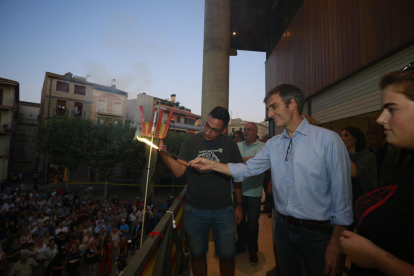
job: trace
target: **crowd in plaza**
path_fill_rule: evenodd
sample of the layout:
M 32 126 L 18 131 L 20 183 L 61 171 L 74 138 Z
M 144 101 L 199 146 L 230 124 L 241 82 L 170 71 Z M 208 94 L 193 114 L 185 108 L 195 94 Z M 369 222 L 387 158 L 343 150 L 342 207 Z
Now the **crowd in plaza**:
M 24 184 L 9 184 L 2 182 L 0 197 L 0 239 L 1 243 L 0 260 L 0 275 L 92 275 L 113 275 L 113 270 L 121 272 L 127 264 L 127 257 L 134 254 L 140 248 L 141 231 L 143 220 L 145 215 L 144 234 L 151 232 L 162 216 L 168 205 L 168 200 L 161 210 L 156 210 L 151 201 L 147 199 L 147 207 L 144 213 L 144 201 L 139 198 L 132 199 L 124 197 L 120 198 L 115 195 L 102 201 L 89 199 L 87 196 L 80 198 L 77 192 L 71 193 L 64 189 L 46 192 L 24 189 Z

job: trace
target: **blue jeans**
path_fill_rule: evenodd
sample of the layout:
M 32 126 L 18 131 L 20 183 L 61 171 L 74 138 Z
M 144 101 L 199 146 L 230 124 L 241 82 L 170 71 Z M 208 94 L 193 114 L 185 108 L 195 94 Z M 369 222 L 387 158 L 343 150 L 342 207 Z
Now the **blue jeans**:
M 208 243 L 210 226 L 211 227 L 215 244 L 215 252 L 218 257 L 226 259 L 232 259 L 236 256 L 235 235 L 235 218 L 233 205 L 226 208 L 217 210 L 209 210 L 197 209 L 186 204 L 185 203 L 183 214 L 183 225 L 187 240 L 189 241 L 190 251 L 191 256 L 195 258 L 199 258 L 205 255 L 209 248 Z
M 243 218 L 241 223 L 237 227 L 238 240 L 236 244 L 238 251 L 245 251 L 247 244 L 247 249 L 249 253 L 258 253 L 258 244 L 259 222 L 261 202 L 261 197 L 255 197 L 243 196 Z
M 278 263 L 282 276 L 297 276 L 304 275 L 305 270 L 304 266 L 305 264 L 310 276 L 318 276 L 323 275 L 325 264 L 325 250 L 329 243 L 332 234 L 325 233 L 296 226 L 289 224 L 278 214 L 276 218 L 275 236 L 276 240 L 276 247 L 278 259 Z M 331 223 L 327 222 L 325 226 L 329 227 Z

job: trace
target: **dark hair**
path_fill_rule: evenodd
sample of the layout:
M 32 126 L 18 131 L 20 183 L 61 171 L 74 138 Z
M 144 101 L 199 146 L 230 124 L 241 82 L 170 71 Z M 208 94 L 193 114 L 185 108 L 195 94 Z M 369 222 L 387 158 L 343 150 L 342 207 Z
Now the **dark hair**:
M 283 101 L 286 105 L 286 108 L 291 102 L 292 99 L 296 102 L 299 112 L 299 114 L 302 114 L 304 104 L 304 100 L 302 91 L 297 87 L 293 85 L 289 84 L 282 84 L 269 91 L 263 101 L 266 105 L 270 97 L 279 93 L 279 94 Z
M 341 132 L 345 130 L 346 130 L 356 139 L 355 152 L 360 152 L 367 148 L 367 142 L 364 134 L 362 130 L 358 128 L 349 126 L 348 126 L 341 130 Z
M 395 92 L 403 94 L 403 95 L 409 99 L 409 100 L 414 101 L 414 71 L 404 71 L 406 72 L 394 71 L 396 72 L 392 72 L 388 73 L 381 78 L 379 84 L 380 88 L 383 90 L 387 87 L 391 85 L 395 85 L 397 89 L 398 90 L 393 92 Z
M 238 130 L 239 131 L 235 131 L 233 134 L 232 139 L 233 139 L 235 134 L 236 134 L 240 137 L 241 137 L 243 141 L 245 140 L 244 137 L 244 135 L 242 131 Z
M 223 127 L 223 128 L 227 127 L 228 123 L 229 123 L 230 117 L 228 110 L 226 108 L 219 106 L 216 107 L 210 111 L 209 116 L 210 116 L 215 119 L 222 120 L 224 124 Z

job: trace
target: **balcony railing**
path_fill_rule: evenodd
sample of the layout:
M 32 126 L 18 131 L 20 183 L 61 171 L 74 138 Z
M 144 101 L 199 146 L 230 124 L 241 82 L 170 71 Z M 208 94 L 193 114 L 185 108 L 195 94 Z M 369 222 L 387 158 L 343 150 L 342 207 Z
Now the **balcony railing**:
M 121 108 L 117 108 L 104 106 L 98 106 L 97 109 L 97 113 L 108 115 L 122 116 L 122 110 Z
M 17 133 L 15 139 L 17 141 L 28 141 L 28 135 L 24 134 L 21 134 Z
M 31 125 L 37 125 L 40 123 L 35 119 L 25 119 L 19 118 L 18 120 L 18 124 Z
M 4 106 L 8 106 L 13 107 L 14 105 L 15 99 L 10 97 L 0 97 L 0 105 Z
M 2 121 L 1 123 L 0 121 L 0 133 L 7 133 L 11 134 L 12 132 L 12 125 L 11 123 L 6 121 Z
M 189 263 L 190 259 L 188 255 L 188 248 L 185 244 L 184 235 L 184 231 L 182 227 L 182 219 L 186 188 L 184 188 L 171 207 L 164 215 L 153 231 L 155 237 L 148 237 L 139 250 L 122 273 L 122 275 L 171 275 L 175 276 L 182 275 L 190 275 L 189 270 Z

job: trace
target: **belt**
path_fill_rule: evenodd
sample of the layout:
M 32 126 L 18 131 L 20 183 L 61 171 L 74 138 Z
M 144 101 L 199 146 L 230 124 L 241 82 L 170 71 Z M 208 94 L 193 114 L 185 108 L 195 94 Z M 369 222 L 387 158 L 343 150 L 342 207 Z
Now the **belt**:
M 330 221 L 321 221 L 302 219 L 298 219 L 291 216 L 286 216 L 282 214 L 277 214 L 286 222 L 292 225 L 299 227 L 303 227 L 307 229 L 321 232 L 325 233 L 332 234 L 333 228 L 325 225 L 323 224 L 325 224 L 329 222 Z

